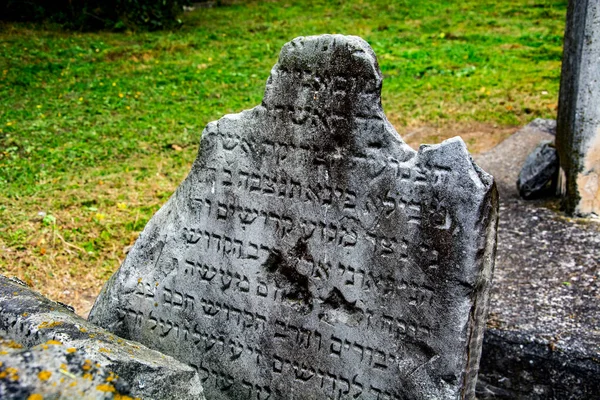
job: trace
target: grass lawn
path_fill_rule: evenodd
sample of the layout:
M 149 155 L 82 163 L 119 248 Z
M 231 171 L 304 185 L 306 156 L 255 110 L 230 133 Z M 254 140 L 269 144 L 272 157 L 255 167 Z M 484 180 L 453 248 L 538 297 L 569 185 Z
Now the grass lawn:
M 266 79 L 282 45 L 297 36 L 324 33 L 361 35 L 375 49 L 384 75 L 383 104 L 389 119 L 412 146 L 422 142 L 437 142 L 460 133 L 473 152 L 485 150 L 536 117 L 555 118 L 558 94 L 566 0 L 466 0 L 461 2 L 440 0 L 288 1 L 229 2 L 214 8 L 198 9 L 183 16 L 184 28 L 171 32 L 133 33 L 72 33 L 49 27 L 9 24 L 0 27 L 0 273 L 21 278 L 51 298 L 74 305 L 80 314 L 86 314 L 104 281 L 115 271 L 144 225 L 185 176 L 197 150 L 202 129 L 210 120 L 260 104 Z

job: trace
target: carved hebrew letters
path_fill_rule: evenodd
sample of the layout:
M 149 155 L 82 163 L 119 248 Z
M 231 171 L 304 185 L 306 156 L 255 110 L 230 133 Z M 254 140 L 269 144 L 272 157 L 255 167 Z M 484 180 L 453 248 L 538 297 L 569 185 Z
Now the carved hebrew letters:
M 493 244 L 493 187 L 491 179 L 472 163 L 462 141 L 454 140 L 415 152 L 401 141 L 380 108 L 381 76 L 371 49 L 359 38 L 329 35 L 288 42 L 271 74 L 261 106 L 209 124 L 203 133 L 200 152 L 188 178 L 148 225 L 109 287 L 101 294 L 90 318 L 122 335 L 154 347 L 192 365 L 201 376 L 207 398 L 219 400 L 272 399 L 430 399 L 471 397 L 473 359 L 477 359 L 480 321 L 474 319 L 485 305 Z

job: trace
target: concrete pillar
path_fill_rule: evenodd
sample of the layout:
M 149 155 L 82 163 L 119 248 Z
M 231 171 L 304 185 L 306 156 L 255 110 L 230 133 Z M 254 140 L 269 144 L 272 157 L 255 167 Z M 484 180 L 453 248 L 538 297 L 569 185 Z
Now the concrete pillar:
M 569 214 L 581 216 L 600 216 L 600 0 L 569 0 L 566 23 L 557 126 L 556 145 L 560 159 L 559 193 L 563 196 L 565 209 Z

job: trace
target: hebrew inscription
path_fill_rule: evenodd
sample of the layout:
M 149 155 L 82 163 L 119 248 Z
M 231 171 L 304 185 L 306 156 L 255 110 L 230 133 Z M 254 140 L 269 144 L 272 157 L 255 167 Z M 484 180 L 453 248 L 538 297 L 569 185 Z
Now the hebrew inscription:
M 151 220 L 122 265 L 99 296 L 89 319 L 125 337 L 137 340 L 192 365 L 200 375 L 208 399 L 454 399 L 473 398 L 489 286 L 493 268 L 497 206 L 497 196 L 492 178 L 474 164 L 460 138 L 414 151 L 402 141 L 384 115 L 380 101 L 382 79 L 373 50 L 361 38 L 336 35 L 297 38 L 285 45 L 268 81 L 261 106 L 210 123 L 203 132 L 200 151 L 190 173 L 166 205 Z

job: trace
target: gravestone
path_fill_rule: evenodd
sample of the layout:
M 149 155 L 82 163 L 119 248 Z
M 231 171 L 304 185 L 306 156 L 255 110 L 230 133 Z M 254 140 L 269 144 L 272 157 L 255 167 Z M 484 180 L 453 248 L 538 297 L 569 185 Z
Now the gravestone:
M 489 286 L 493 270 L 497 219 L 497 193 L 492 178 L 475 165 L 459 137 L 415 152 L 402 141 L 383 113 L 380 98 L 382 76 L 372 49 L 359 37 L 325 35 L 295 39 L 284 46 L 268 80 L 262 105 L 208 124 L 202 135 L 200 151 L 187 178 L 145 228 L 120 269 L 105 286 L 91 312 L 90 320 L 124 337 L 133 338 L 192 365 L 199 371 L 208 399 L 473 399 Z
M 559 191 L 563 196 L 565 209 L 568 213 L 583 216 L 593 216 L 600 217 L 600 69 L 598 63 L 600 56 L 600 1 L 596 0 L 583 1 L 569 0 L 564 40 L 564 47 L 557 121 L 556 147 L 558 151 L 560 162 Z

